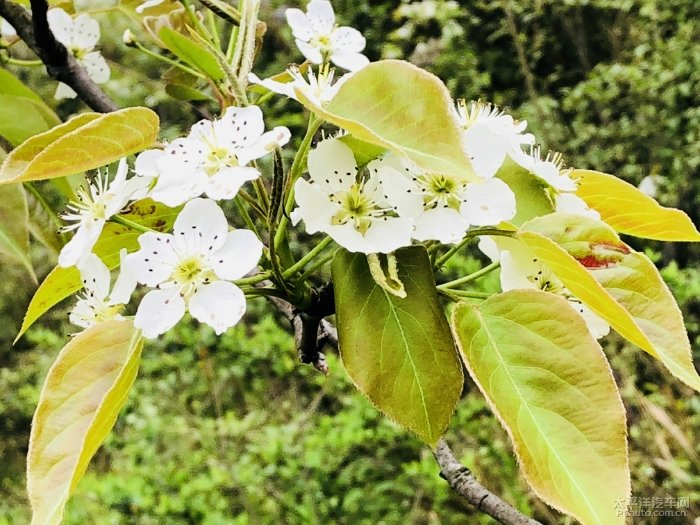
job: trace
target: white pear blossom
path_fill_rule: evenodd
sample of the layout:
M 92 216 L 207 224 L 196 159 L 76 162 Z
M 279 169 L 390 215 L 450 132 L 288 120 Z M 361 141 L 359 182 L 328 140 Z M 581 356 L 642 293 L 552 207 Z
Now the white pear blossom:
M 16 37 L 16 31 L 12 25 L 4 19 L 0 17 L 0 38 L 9 39 Z
M 88 328 L 100 322 L 111 320 L 123 320 L 121 313 L 124 305 L 128 303 L 137 283 L 125 265 L 126 250 L 122 249 L 120 253 L 121 263 L 121 270 L 112 288 L 110 288 L 111 278 L 110 271 L 98 256 L 93 253 L 88 255 L 79 268 L 84 289 L 76 304 L 69 315 L 69 321 L 73 324 L 84 328 Z
M 475 172 L 480 178 L 488 179 L 494 176 L 505 160 L 508 154 L 517 155 L 522 154 L 522 145 L 533 145 L 535 141 L 534 135 L 524 132 L 527 126 L 527 121 L 521 121 L 517 122 L 509 115 L 490 104 L 471 101 L 468 107 L 464 100 L 458 100 L 457 105 L 457 112 L 459 120 L 464 130 L 462 138 L 465 150 L 470 157 Z
M 135 11 L 140 14 L 144 12 L 144 11 L 148 9 L 159 5 L 165 2 L 165 0 L 148 0 L 144 2 L 143 2 L 138 6 L 136 7 Z
M 47 18 L 50 28 L 55 37 L 76 59 L 86 70 L 91 79 L 98 84 L 106 83 L 110 77 L 110 70 L 106 61 L 99 51 L 93 50 L 99 41 L 100 31 L 98 22 L 90 16 L 83 14 L 73 19 L 67 12 L 60 8 L 53 8 L 48 11 Z M 55 99 L 73 98 L 77 96 L 74 90 L 64 83 L 60 83 L 55 94 Z
M 308 3 L 306 13 L 296 8 L 286 10 L 286 17 L 298 47 L 307 60 L 315 64 L 320 64 L 329 60 L 337 66 L 352 71 L 357 71 L 370 62 L 361 52 L 365 49 L 366 42 L 361 33 L 354 28 L 337 26 L 334 11 L 330 2 L 325 0 L 312 0 Z
M 474 182 L 459 180 L 450 175 L 423 172 L 418 166 L 392 153 L 388 153 L 381 158 L 371 162 L 368 166 L 369 171 L 377 176 L 383 188 L 387 201 L 392 204 L 400 217 L 411 218 L 414 222 L 413 238 L 419 241 L 436 240 L 446 244 L 460 242 L 470 225 L 481 226 L 494 225 L 510 219 L 515 215 L 516 207 L 515 197 L 511 189 L 501 180 L 496 178 Z
M 539 260 L 527 246 L 514 239 L 500 237 L 496 239 L 492 237 L 480 237 L 479 249 L 495 262 L 499 260 L 501 265 L 500 276 L 501 287 L 503 291 L 515 289 L 538 289 L 565 297 L 571 305 L 581 316 L 585 322 L 592 336 L 598 339 L 607 335 L 610 330 L 609 324 L 574 296 L 570 292 L 548 266 Z
M 58 260 L 60 266 L 65 267 L 76 265 L 91 252 L 101 233 L 107 220 L 114 215 L 119 213 L 142 188 L 142 181 L 135 178 L 127 180 L 128 165 L 125 159 L 121 159 L 114 179 L 109 183 L 107 169 L 98 172 L 94 180 L 88 184 L 87 189 L 81 188 L 77 191 L 78 201 L 73 201 L 68 204 L 66 213 L 61 216 L 64 220 L 72 223 L 63 228 L 64 232 L 75 231 L 74 237 L 61 249 Z
M 229 232 L 226 217 L 214 200 L 197 198 L 187 203 L 176 219 L 172 235 L 148 232 L 139 237 L 140 250 L 127 256 L 127 265 L 137 281 L 153 289 L 147 293 L 139 305 L 134 322 L 147 338 L 154 338 L 175 326 L 187 310 L 197 320 L 210 326 L 219 334 L 238 323 L 247 308 L 244 293 L 232 281 L 239 279 L 255 269 L 262 254 L 263 245 L 253 232 L 242 229 Z
M 298 207 L 292 213 L 292 220 L 294 225 L 303 220 L 308 233 L 324 232 L 349 251 L 365 253 L 388 253 L 411 243 L 412 219 L 397 217 L 394 208 L 386 201 L 385 193 L 377 176 L 370 172 L 369 177 L 358 177 L 358 168 L 351 149 L 339 139 L 328 139 L 320 142 L 308 155 L 309 182 L 300 178 L 295 184 L 295 196 Z
M 138 175 L 158 178 L 150 193 L 151 198 L 170 206 L 179 205 L 203 194 L 215 200 L 234 198 L 244 183 L 258 178 L 260 174 L 257 168 L 248 165 L 251 161 L 261 158 L 289 141 L 290 133 L 286 127 L 277 127 L 265 134 L 262 111 L 256 106 L 228 108 L 220 119 L 213 121 L 203 120 L 195 124 L 186 138 L 176 139 L 163 150 L 149 150 L 140 154 L 136 161 L 136 171 Z
M 250 82 L 264 87 L 273 92 L 284 95 L 298 101 L 297 90 L 314 104 L 320 107 L 326 106 L 336 94 L 342 85 L 351 77 L 352 73 L 345 74 L 334 81 L 335 71 L 326 67 L 322 68 L 317 75 L 309 67 L 305 78 L 297 66 L 291 66 L 287 71 L 291 78 L 290 82 L 280 82 L 270 78 L 262 80 L 252 72 L 249 76 Z

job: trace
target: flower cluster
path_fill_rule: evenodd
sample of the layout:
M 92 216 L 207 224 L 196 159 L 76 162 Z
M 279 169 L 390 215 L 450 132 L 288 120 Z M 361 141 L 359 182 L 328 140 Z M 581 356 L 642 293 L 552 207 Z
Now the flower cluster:
M 60 8 L 53 8 L 48 11 L 47 18 L 51 31 L 57 40 L 66 47 L 66 48 L 86 70 L 89 76 L 95 83 L 100 84 L 106 83 L 110 77 L 110 69 L 106 61 L 99 51 L 94 50 L 100 39 L 100 30 L 98 22 L 87 14 L 82 14 L 73 19 L 67 12 Z M 74 90 L 64 83 L 59 83 L 55 95 L 55 99 L 75 98 L 76 94 Z
M 229 108 L 220 119 L 195 123 L 187 137 L 177 139 L 160 149 L 147 150 L 137 156 L 131 178 L 126 158 L 120 161 L 114 177 L 110 180 L 108 170 L 100 171 L 86 189 L 78 189 L 78 199 L 69 204 L 63 219 L 69 223 L 63 230 L 76 232 L 59 254 L 59 265 L 66 267 L 76 265 L 81 273 L 84 289 L 70 316 L 71 322 L 83 328 L 104 320 L 119 319 L 138 282 L 151 289 L 140 302 L 135 318 L 135 325 L 142 329 L 144 336 L 153 338 L 172 328 L 187 311 L 196 319 L 221 333 L 238 323 L 246 308 L 245 295 L 234 282 L 255 269 L 262 254 L 263 245 L 253 232 L 243 229 L 230 231 L 226 217 L 216 201 L 234 198 L 243 184 L 261 176 L 253 162 L 288 142 L 290 133 L 282 126 L 265 133 L 262 113 L 256 105 L 243 108 Z M 147 197 L 172 207 L 185 204 L 175 222 L 172 234 L 149 231 L 139 236 L 140 250 L 130 254 L 122 253 L 119 276 L 110 290 L 110 271 L 93 251 L 108 220 L 129 221 L 118 215 L 133 202 Z

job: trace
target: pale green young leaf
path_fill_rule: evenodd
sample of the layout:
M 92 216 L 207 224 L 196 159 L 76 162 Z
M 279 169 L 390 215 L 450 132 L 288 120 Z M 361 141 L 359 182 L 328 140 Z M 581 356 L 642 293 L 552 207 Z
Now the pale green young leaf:
M 468 303 L 460 303 L 452 313 L 452 328 L 464 361 L 472 377 L 509 434 L 522 471 L 533 490 L 550 505 L 574 517 L 585 525 L 622 525 L 626 521 L 619 508 L 630 494 L 630 477 L 627 456 L 625 411 L 609 366 L 600 346 L 589 333 L 584 321 L 563 298 L 537 290 L 513 290 L 489 298 L 476 307 Z
M 508 222 L 517 226 L 533 218 L 549 214 L 554 212 L 554 205 L 544 185 L 539 178 L 515 162 L 508 156 L 496 175 L 508 185 L 515 195 L 517 204 L 516 215 Z
M 622 242 L 611 227 L 599 221 L 586 217 L 558 213 L 528 221 L 517 235 L 543 263 L 548 265 L 569 291 L 609 323 L 613 329 L 663 363 L 671 373 L 691 387 L 700 391 L 700 377 L 693 366 L 690 345 L 681 314 L 674 298 L 651 261 Z
M 325 120 L 345 129 L 358 139 L 395 151 L 407 157 L 426 171 L 452 175 L 461 181 L 476 177 L 462 145 L 462 133 L 450 95 L 443 83 L 435 76 L 407 62 L 395 60 L 384 60 L 370 64 L 354 74 L 344 84 L 326 107 L 319 107 L 297 90 L 297 95 L 302 103 Z
M 132 322 L 124 320 L 101 323 L 80 333 L 63 348 L 49 371 L 42 389 L 32 423 L 27 463 L 27 487 L 33 513 L 32 525 L 55 525 L 60 523 L 67 500 L 82 477 L 91 459 L 112 428 L 125 402 L 138 370 L 142 345 L 141 333 L 134 328 Z
M 168 27 L 164 27 L 157 32 L 159 37 L 170 51 L 181 60 L 190 66 L 202 72 L 209 78 L 218 83 L 222 82 L 226 78 L 226 74 L 219 64 L 217 58 L 210 50 L 179 32 Z
M 614 176 L 592 170 L 572 170 L 571 177 L 577 180 L 578 186 L 576 194 L 586 202 L 588 206 L 601 214 L 601 218 L 618 232 L 639 237 L 665 241 L 677 241 L 700 242 L 700 233 L 687 214 L 678 209 L 664 207 L 634 186 Z
M 45 104 L 39 96 L 8 71 L 0 68 L 0 134 L 14 146 L 20 143 L 28 137 L 46 130 L 60 123 L 60 120 L 51 108 Z
M 119 159 L 152 146 L 156 139 L 159 129 L 159 118 L 152 110 L 141 107 L 133 107 L 106 114 L 97 115 L 92 113 L 80 115 L 53 129 L 29 139 L 11 152 L 0 167 L 0 184 L 10 182 L 40 180 L 61 177 L 100 167 Z
M 34 322 L 52 307 L 81 289 L 82 284 L 79 272 L 75 267 L 55 267 L 46 277 L 35 293 L 30 302 L 15 342 L 32 326 Z M 95 246 L 94 251 L 103 261 L 109 269 L 115 269 L 119 264 L 119 253 L 122 248 L 130 252 L 138 249 L 138 238 L 141 233 L 120 224 L 108 223 Z M 158 231 L 169 231 L 178 213 L 177 209 L 170 208 L 149 199 L 132 204 L 129 213 L 123 216 L 132 221 Z
M 27 271 L 35 283 L 36 279 L 29 253 L 29 234 L 28 221 L 29 221 L 27 200 L 24 189 L 21 184 L 0 186 L 0 258 L 12 262 L 21 264 Z
M 423 247 L 411 247 L 396 251 L 399 277 L 404 284 L 407 296 L 403 299 L 390 294 L 377 285 L 372 277 L 365 255 L 339 250 L 332 265 L 340 353 L 344 366 L 355 385 L 378 409 L 391 419 L 416 434 L 433 447 L 447 427 L 463 386 L 462 370 L 444 313 L 436 292 L 430 261 Z

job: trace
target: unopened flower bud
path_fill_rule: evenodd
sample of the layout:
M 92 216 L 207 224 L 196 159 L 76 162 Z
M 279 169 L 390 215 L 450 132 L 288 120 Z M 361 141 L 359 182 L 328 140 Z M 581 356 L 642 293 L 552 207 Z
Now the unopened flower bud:
M 122 39 L 125 45 L 129 47 L 135 47 L 136 43 L 136 40 L 134 35 L 131 31 L 130 29 L 126 29 L 123 34 Z

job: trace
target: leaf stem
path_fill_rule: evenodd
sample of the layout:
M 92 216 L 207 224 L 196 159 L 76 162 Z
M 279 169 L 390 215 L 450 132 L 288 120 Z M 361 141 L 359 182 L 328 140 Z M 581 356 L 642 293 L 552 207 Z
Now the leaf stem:
M 481 228 L 469 231 L 463 239 L 442 256 L 437 259 L 434 266 L 436 268 L 440 268 L 453 256 L 466 245 L 475 237 L 484 235 L 513 237 L 516 233 L 515 231 L 503 230 L 496 228 Z
M 21 66 L 25 67 L 42 66 L 43 62 L 40 60 L 26 60 L 9 57 L 1 61 L 4 63 L 10 65 Z
M 246 277 L 233 281 L 236 285 L 240 286 L 245 285 L 253 285 L 266 280 L 270 278 L 271 274 L 268 270 L 254 275 L 249 277 Z
M 500 262 L 497 261 L 490 264 L 473 273 L 438 286 L 439 289 L 449 289 L 454 288 L 460 285 L 468 283 L 480 278 L 481 277 L 500 267 Z
M 323 251 L 332 241 L 331 237 L 326 237 L 316 246 L 297 262 L 289 268 L 283 273 L 283 278 L 287 279 L 303 268 Z
M 144 53 L 156 59 L 164 62 L 170 65 L 180 69 L 198 78 L 203 79 L 206 77 L 197 71 L 177 61 L 165 56 L 155 52 L 147 48 L 140 43 L 136 41 L 133 45 L 138 49 Z

